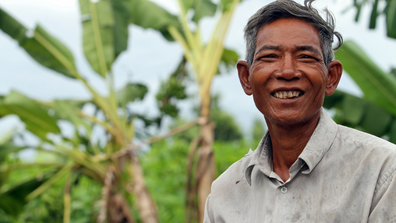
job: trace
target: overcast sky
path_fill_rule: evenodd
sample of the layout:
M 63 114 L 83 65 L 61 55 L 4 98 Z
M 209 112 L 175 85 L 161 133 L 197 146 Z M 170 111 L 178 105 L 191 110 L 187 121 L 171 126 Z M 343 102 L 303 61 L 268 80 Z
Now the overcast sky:
M 150 93 L 144 103 L 135 104 L 135 109 L 150 114 L 156 114 L 154 97 L 161 81 L 165 79 L 174 70 L 182 55 L 182 50 L 178 44 L 165 41 L 157 32 L 133 26 L 130 30 L 130 36 L 128 50 L 119 57 L 113 67 L 116 77 L 116 86 L 121 87 L 129 80 L 136 82 L 142 82 L 148 85 Z M 31 59 L 24 51 L 19 48 L 16 42 L 0 31 L 0 94 L 5 95 L 13 89 L 21 92 L 33 98 L 44 100 L 51 100 L 57 98 L 87 99 L 90 95 L 78 82 L 59 75 L 52 71 L 44 68 Z M 0 0 L 0 7 L 12 15 L 28 28 L 33 29 L 38 22 L 50 33 L 59 39 L 73 52 L 77 65 L 78 70 L 94 85 L 96 89 L 104 93 L 104 84 L 90 68 L 82 52 L 81 32 L 78 0 Z M 385 23 L 383 17 L 378 23 L 377 30 L 368 30 L 369 8 L 363 11 L 360 23 L 354 23 L 355 9 L 350 10 L 346 13 L 341 13 L 353 0 L 319 0 L 314 4 L 321 10 L 326 6 L 333 12 L 336 18 L 336 29 L 343 34 L 344 40 L 355 40 L 383 70 L 389 71 L 391 67 L 396 67 L 396 41 L 385 37 Z M 253 118 L 262 116 L 255 108 L 252 98 L 245 95 L 240 87 L 236 71 L 215 78 L 212 88 L 212 92 L 221 94 L 221 106 L 233 115 L 246 132 L 250 132 Z M 243 59 L 245 50 L 243 36 L 243 28 L 250 16 L 259 8 L 270 1 L 244 0 L 238 7 L 233 18 L 225 43 L 227 47 L 236 50 Z M 361 92 L 345 73 L 338 88 L 357 95 Z M 155 0 L 172 12 L 177 13 L 177 0 Z M 201 24 L 205 37 L 210 35 L 213 24 L 212 20 L 206 19 Z M 183 117 L 191 118 L 190 104 L 184 104 Z M 0 135 L 3 127 L 13 124 L 16 120 L 0 120 Z M 189 93 L 194 94 L 195 88 L 190 88 Z

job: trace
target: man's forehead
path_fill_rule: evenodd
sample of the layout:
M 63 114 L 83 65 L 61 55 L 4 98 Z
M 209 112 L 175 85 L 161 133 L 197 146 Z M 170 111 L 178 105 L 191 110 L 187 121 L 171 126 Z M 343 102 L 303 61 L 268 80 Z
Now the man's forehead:
M 311 24 L 305 21 L 297 19 L 291 18 L 284 19 L 279 19 L 261 27 L 258 32 L 256 38 L 256 52 L 269 49 L 280 49 L 284 45 L 292 45 L 298 50 L 321 50 L 319 34 L 317 29 Z

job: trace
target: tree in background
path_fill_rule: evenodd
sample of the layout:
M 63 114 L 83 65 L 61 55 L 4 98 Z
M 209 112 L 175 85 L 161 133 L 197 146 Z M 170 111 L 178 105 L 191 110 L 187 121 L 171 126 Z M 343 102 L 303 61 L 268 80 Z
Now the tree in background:
M 342 62 L 344 70 L 348 73 L 363 91 L 363 99 L 338 90 L 335 94 L 325 99 L 324 107 L 329 108 L 335 108 L 336 113 L 334 119 L 339 123 L 353 127 L 387 139 L 396 144 L 396 70 L 392 69 L 389 73 L 380 69 L 365 53 L 357 44 L 351 41 L 346 41 L 341 48 L 336 53 L 336 58 Z M 380 15 L 383 14 L 387 25 L 387 36 L 396 40 L 396 1 L 389 0 L 359 1 L 355 0 L 352 6 L 357 9 L 356 22 L 360 17 L 360 12 L 365 5 L 371 4 L 371 13 L 369 25 L 370 30 L 376 28 L 376 21 L 381 18 Z M 379 5 L 385 6 L 380 10 Z
M 29 145 L 27 141 L 22 141 L 21 146 L 16 146 L 10 136 L 2 145 L 1 159 L 6 159 L 7 155 L 29 147 L 41 152 L 53 154 L 55 158 L 51 162 L 45 161 L 26 164 L 2 163 L 2 175 L 0 199 L 0 206 L 7 214 L 17 218 L 22 210 L 23 205 L 47 191 L 51 186 L 60 181 L 64 181 L 64 207 L 63 222 L 70 222 L 71 211 L 71 190 L 83 175 L 102 185 L 101 199 L 97 222 L 134 222 L 139 218 L 143 222 L 158 222 L 156 207 L 145 185 L 142 169 L 139 159 L 140 144 L 133 144 L 136 134 L 134 127 L 134 118 L 146 120 L 145 116 L 133 112 L 128 104 L 143 99 L 147 92 L 147 87 L 138 83 L 127 83 L 124 88 L 117 90 L 114 86 L 114 75 L 111 68 L 114 61 L 127 48 L 128 26 L 132 21 L 154 28 L 160 28 L 163 23 L 169 24 L 178 19 L 159 7 L 150 9 L 137 20 L 139 9 L 151 6 L 151 1 L 105 0 L 97 1 L 79 0 L 83 30 L 83 42 L 84 54 L 92 68 L 107 85 L 107 96 L 100 95 L 76 69 L 73 55 L 68 48 L 38 25 L 35 30 L 30 31 L 0 8 L 0 29 L 18 42 L 21 47 L 37 62 L 61 75 L 74 79 L 82 83 L 91 94 L 92 99 L 87 101 L 57 100 L 49 102 L 34 100 L 18 92 L 13 91 L 0 99 L 0 116 L 17 115 L 25 125 L 26 130 L 36 136 L 40 142 L 36 145 Z M 27 169 L 31 168 L 43 167 L 40 177 L 36 177 L 13 184 L 6 180 L 11 170 L 23 168 Z M 61 131 L 59 125 L 62 121 L 73 125 L 74 133 L 72 137 L 65 136 Z M 93 130 L 99 126 L 104 129 L 103 142 L 92 142 Z M 166 15 L 168 20 L 151 21 L 154 15 Z M 130 204 L 139 212 L 138 218 L 131 212 Z M 84 108 L 88 106 L 94 107 L 95 112 L 90 114 Z M 135 205 L 131 204 L 127 194 L 133 194 Z
M 253 128 L 251 133 L 252 139 L 254 142 L 258 142 L 256 144 L 262 139 L 265 133 L 266 129 L 261 119 L 257 118 L 255 118 L 253 122 Z
M 178 0 L 180 11 L 179 20 L 182 26 L 181 31 L 174 27 L 169 25 L 168 30 L 172 37 L 182 45 L 186 59 L 191 67 L 195 76 L 195 80 L 198 86 L 200 101 L 200 135 L 192 143 L 190 148 L 188 164 L 188 170 L 196 170 L 188 173 L 188 180 L 187 184 L 192 186 L 188 187 L 187 196 L 187 205 L 189 209 L 188 221 L 196 220 L 202 223 L 206 197 L 209 196 L 211 183 L 215 178 L 215 163 L 212 145 L 214 138 L 214 129 L 215 125 L 210 121 L 210 89 L 213 78 L 218 70 L 218 65 L 221 61 L 222 55 L 236 57 L 230 51 L 224 50 L 223 43 L 228 26 L 235 8 L 240 0 L 224 0 L 220 1 L 218 6 L 209 0 L 201 0 L 197 1 L 185 0 Z M 217 24 L 208 43 L 203 43 L 200 30 L 199 22 L 201 18 L 208 15 L 213 16 L 217 10 L 220 14 Z M 194 154 L 197 154 L 196 168 L 193 168 L 194 164 Z M 190 10 L 194 12 L 192 19 L 186 12 Z
M 189 175 L 191 180 L 195 176 L 196 191 L 199 195 L 199 206 L 200 214 L 190 214 L 203 218 L 203 205 L 214 176 L 214 163 L 212 147 L 213 137 L 213 124 L 209 120 L 210 85 L 213 77 L 219 71 L 218 66 L 221 60 L 226 64 L 235 63 L 239 56 L 234 51 L 223 49 L 223 40 L 233 11 L 239 1 L 223 0 L 219 4 L 220 19 L 211 39 L 205 46 L 200 39 L 199 20 L 205 16 L 213 16 L 218 6 L 208 0 L 196 1 L 180 0 L 181 12 L 179 19 L 148 0 L 102 0 L 98 1 L 80 0 L 80 6 L 83 31 L 83 43 L 84 53 L 93 70 L 100 76 L 107 86 L 107 96 L 100 95 L 76 68 L 73 55 L 64 45 L 38 25 L 34 31 L 30 31 L 0 8 L 0 29 L 18 42 L 21 47 L 40 64 L 61 74 L 81 82 L 92 95 L 92 99 L 84 101 L 60 100 L 45 102 L 32 99 L 18 92 L 13 91 L 0 99 L 0 116 L 17 115 L 25 125 L 27 131 L 36 136 L 40 142 L 36 145 L 31 145 L 22 139 L 18 147 L 13 141 L 13 137 L 9 137 L 2 142 L 0 158 L 8 161 L 1 164 L 0 199 L 0 206 L 7 214 L 17 218 L 26 203 L 43 194 L 53 186 L 62 182 L 64 186 L 64 208 L 63 221 L 70 222 L 72 210 L 71 191 L 83 178 L 92 180 L 102 186 L 102 193 L 99 212 L 96 217 L 98 222 L 134 222 L 139 219 L 143 222 L 159 222 L 155 205 L 145 185 L 139 154 L 142 144 L 149 144 L 163 137 L 155 137 L 144 141 L 140 144 L 132 144 L 137 135 L 134 126 L 134 119 L 142 119 L 146 124 L 161 123 L 161 117 L 153 119 L 132 111 L 129 104 L 137 100 L 143 100 L 147 92 L 147 87 L 138 83 L 129 83 L 123 88 L 118 90 L 114 88 L 114 80 L 115 76 L 112 72 L 112 64 L 127 47 L 128 25 L 132 23 L 145 28 L 150 28 L 160 31 L 167 40 L 176 39 L 184 48 L 186 55 L 179 68 L 185 65 L 188 61 L 194 72 L 200 90 L 201 100 L 200 118 L 201 132 L 197 173 Z M 175 116 L 177 109 L 173 101 L 186 98 L 179 78 L 172 75 L 168 83 L 172 84 L 164 94 L 158 96 L 159 104 L 163 115 Z M 7 157 L 27 148 L 32 148 L 41 153 L 48 153 L 53 155 L 51 159 L 30 164 L 17 163 Z M 13 183 L 9 173 L 15 169 L 39 168 L 39 177 L 34 177 Z M 74 133 L 73 137 L 65 136 L 58 125 L 63 122 L 73 125 Z M 102 142 L 92 141 L 93 131 L 99 126 L 105 131 Z M 169 135 L 186 129 L 198 123 L 194 121 L 172 131 Z M 128 194 L 134 195 L 135 206 L 129 202 Z M 186 14 L 187 10 L 194 10 L 194 16 L 190 19 Z M 95 112 L 87 112 L 86 107 L 93 107 Z M 189 30 L 191 23 L 196 25 L 195 29 Z M 131 211 L 130 204 L 138 214 Z

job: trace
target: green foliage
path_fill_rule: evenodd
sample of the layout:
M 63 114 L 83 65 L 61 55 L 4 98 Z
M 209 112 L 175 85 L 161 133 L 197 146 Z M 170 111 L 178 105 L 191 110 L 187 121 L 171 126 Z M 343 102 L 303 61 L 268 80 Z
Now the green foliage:
M 160 31 L 164 37 L 168 40 L 173 40 L 167 28 L 170 24 L 171 25 L 178 28 L 179 30 L 181 26 L 178 20 L 177 16 L 173 15 L 164 9 L 160 7 L 154 3 L 150 1 L 144 0 L 132 0 L 134 1 L 129 1 L 127 6 L 130 13 L 130 22 L 143 28 L 149 28 Z
M 221 60 L 220 66 L 222 66 L 225 68 L 226 72 L 229 72 L 236 68 L 235 67 L 240 57 L 236 51 L 230 49 L 224 48 L 222 55 Z M 222 72 L 218 71 L 219 74 Z
M 34 32 L 30 32 L 21 24 L 0 8 L 0 29 L 17 41 L 34 60 L 56 72 L 80 81 L 92 95 L 91 99 L 83 101 L 61 100 L 46 102 L 35 101 L 15 91 L 4 97 L 0 95 L 0 116 L 17 115 L 28 130 L 40 140 L 37 145 L 31 145 L 32 149 L 49 154 L 56 158 L 28 163 L 20 163 L 10 157 L 27 146 L 23 139 L 18 147 L 10 140 L 0 143 L 2 164 L 0 163 L 1 180 L 0 185 L 0 215 L 8 215 L 23 222 L 92 222 L 96 220 L 99 207 L 93 204 L 102 197 L 101 187 L 116 194 L 124 194 L 128 203 L 132 198 L 127 185 L 140 183 L 134 175 L 121 165 L 125 162 L 138 162 L 128 156 L 129 152 L 121 151 L 134 141 L 135 133 L 132 118 L 138 117 L 145 121 L 149 121 L 145 115 L 134 114 L 128 110 L 127 103 L 143 99 L 147 92 L 147 87 L 141 84 L 128 83 L 122 90 L 115 90 L 111 69 L 113 63 L 122 51 L 127 50 L 128 26 L 131 22 L 144 28 L 158 29 L 167 39 L 175 38 L 186 48 L 184 36 L 188 39 L 188 43 L 196 55 L 204 69 L 200 71 L 199 78 L 204 78 L 203 74 L 209 74 L 201 87 L 209 89 L 211 80 L 219 66 L 221 54 L 226 68 L 236 63 L 237 54 L 233 51 L 224 49 L 222 45 L 226 28 L 231 18 L 232 12 L 239 1 L 233 0 L 229 7 L 220 18 L 218 25 L 209 44 L 202 44 L 198 25 L 194 31 L 189 29 L 189 23 L 198 23 L 201 18 L 215 15 L 217 5 L 210 0 L 188 1 L 180 1 L 186 4 L 184 9 L 193 11 L 193 16 L 185 19 L 185 12 L 181 13 L 180 19 L 147 0 L 103 0 L 99 1 L 79 0 L 83 32 L 83 49 L 85 56 L 93 70 L 97 72 L 108 87 L 106 96 L 100 95 L 76 69 L 73 54 L 66 46 L 38 25 Z M 172 209 L 164 208 L 160 209 L 161 218 L 166 222 L 183 222 L 183 198 L 185 179 L 180 163 L 186 162 L 186 141 L 179 140 L 176 144 L 176 153 L 159 154 L 147 161 L 148 165 L 158 165 L 155 163 L 166 163 L 149 172 L 156 174 L 152 181 L 158 186 L 158 179 L 170 173 L 179 176 L 165 183 L 171 187 L 162 189 L 155 188 L 153 193 L 167 206 L 177 207 Z M 177 70 L 162 87 L 163 91 L 159 93 L 158 100 L 163 101 L 162 115 L 166 114 L 177 117 L 176 101 L 186 98 L 184 81 L 187 74 L 185 67 L 187 59 L 183 59 Z M 222 140 L 236 140 L 242 137 L 232 117 L 219 110 L 213 112 L 214 120 L 218 120 L 221 132 L 218 134 Z M 92 140 L 93 129 L 99 126 L 106 131 L 102 136 L 105 140 L 105 145 L 94 144 Z M 73 125 L 74 133 L 72 137 L 66 136 L 60 131 L 59 124 L 65 121 Z M 92 114 L 85 114 L 84 105 L 93 105 L 96 111 Z M 104 184 L 108 179 L 109 173 L 117 178 L 109 187 Z M 46 167 L 27 175 L 22 173 L 41 166 Z M 89 181 L 89 186 L 80 188 L 82 179 Z M 173 159 L 177 160 L 176 165 L 168 161 Z M 106 204 L 110 198 L 106 198 L 102 205 Z M 145 188 L 141 183 L 136 188 Z M 148 184 L 154 187 L 149 178 Z M 191 52 L 187 52 L 191 59 Z M 184 178 L 178 177 L 182 174 Z
M 351 41 L 346 41 L 343 45 L 340 50 L 336 52 L 336 58 L 342 62 L 344 70 L 349 74 L 360 87 L 364 94 L 364 98 L 391 113 L 396 115 L 396 78 L 388 73 L 381 70 L 364 52 L 358 45 Z
M 189 146 L 188 142 L 180 140 L 175 140 L 173 141 L 163 141 L 153 144 L 149 152 L 142 157 L 142 166 L 145 171 L 146 181 L 147 185 L 157 204 L 160 222 L 184 222 L 184 205 L 185 195 L 186 173 L 186 159 Z
M 48 115 L 47 111 L 44 109 L 36 102 L 32 100 L 20 93 L 14 91 L 10 91 L 12 92 L 4 98 L 4 99 L 0 104 L 0 116 L 5 116 L 10 114 L 14 114 L 18 116 L 25 124 L 26 129 L 30 131 L 39 137 L 43 140 L 47 140 L 46 136 L 48 132 L 49 133 L 60 133 L 60 130 L 56 123 L 56 119 Z
M 372 4 L 371 7 L 371 14 L 369 24 L 369 28 L 372 29 L 376 28 L 376 22 L 379 17 L 380 13 L 385 15 L 386 26 L 387 30 L 387 36 L 391 38 L 396 38 L 396 1 L 392 0 L 375 0 L 371 1 L 363 0 L 354 0 L 353 3 L 353 7 L 357 8 L 357 12 L 355 17 L 355 21 L 359 20 L 362 8 L 367 4 Z M 380 3 L 384 3 L 386 5 L 385 6 L 382 11 L 380 11 L 378 5 L 379 7 Z
M 266 131 L 266 129 L 261 119 L 256 118 L 253 122 L 253 129 L 251 133 L 252 137 L 252 140 L 255 142 L 259 142 L 263 137 Z
M 249 148 L 250 149 L 254 150 L 257 146 L 258 145 L 254 142 L 249 142 L 241 140 L 240 141 L 220 142 L 215 142 L 213 146 L 214 151 L 216 158 L 216 164 L 217 176 L 218 176 L 226 170 L 232 164 L 240 159 L 249 152 Z
M 136 101 L 137 100 L 143 100 L 148 91 L 148 89 L 145 85 L 137 83 L 128 83 L 125 87 L 118 91 L 117 96 L 117 100 L 119 104 L 120 107 L 125 107 L 127 103 Z
M 160 222 L 185 222 L 185 210 L 184 212 L 185 198 L 186 170 L 187 161 L 186 158 L 188 154 L 189 142 L 184 140 L 180 140 L 178 135 L 172 139 L 153 144 L 149 152 L 141 156 L 142 164 L 145 171 L 146 182 L 157 204 L 160 218 Z M 235 142 L 215 142 L 213 146 L 216 158 L 216 165 L 218 175 L 225 171 L 230 165 L 244 156 L 249 150 L 250 144 L 242 141 Z M 254 149 L 258 145 L 253 145 Z
M 216 123 L 216 127 L 214 131 L 215 139 L 217 141 L 235 141 L 242 140 L 243 136 L 239 128 L 234 119 L 230 114 L 223 110 L 217 109 L 212 109 L 211 112 L 211 118 L 214 123 Z
M 6 33 L 12 38 L 18 41 L 18 42 L 21 46 L 27 39 L 26 35 L 27 29 L 21 24 L 7 13 L 0 8 L 0 29 Z
M 388 136 L 390 141 L 396 143 L 396 136 L 393 131 L 392 126 L 396 124 L 396 116 L 390 113 L 378 106 L 366 100 L 346 93 L 341 91 L 336 91 L 333 95 L 326 97 L 324 105 L 325 108 L 335 108 L 336 113 L 333 119 L 338 123 L 358 129 L 375 135 L 381 137 Z
M 191 2 L 193 3 L 191 8 L 194 9 L 194 15 L 192 19 L 195 23 L 197 23 L 201 20 L 200 19 L 206 16 L 213 16 L 215 13 L 217 9 L 217 5 L 215 4 L 210 0 L 196 0 Z M 184 1 L 187 2 L 189 1 Z
M 211 119 L 216 125 L 216 127 L 214 131 L 214 135 L 215 141 L 235 141 L 242 140 L 243 136 L 240 130 L 233 117 L 227 112 L 219 107 L 219 99 L 220 97 L 221 96 L 217 95 L 212 98 L 211 110 L 211 114 L 210 112 Z
M 0 29 L 14 39 L 18 41 L 20 46 L 24 48 L 29 55 L 39 63 L 44 66 L 62 74 L 68 77 L 74 78 L 75 66 L 73 55 L 71 53 L 64 45 L 51 35 L 46 32 L 39 24 L 33 32 L 29 31 L 21 24 L 0 8 Z
M 63 212 L 64 208 L 63 197 L 63 189 L 64 179 L 57 183 L 39 197 L 32 200 L 25 206 L 15 210 L 22 212 L 18 218 L 18 222 L 34 223 L 39 222 L 63 222 Z M 101 199 L 101 188 L 99 184 L 86 177 L 80 176 L 75 178 L 73 183 L 72 198 L 73 201 L 71 209 L 71 222 L 76 223 L 81 223 L 96 222 L 96 217 L 98 210 L 97 201 Z M 12 218 L 0 209 L 0 222 L 8 223 L 12 223 Z M 16 172 L 14 177 L 23 177 L 24 172 Z M 11 203 L 7 203 L 8 207 L 13 207 L 17 204 Z
M 115 0 L 117 1 L 102 0 L 95 3 L 89 0 L 79 0 L 80 6 L 83 29 L 83 46 L 85 55 L 93 69 L 104 77 L 106 77 L 107 73 L 111 68 L 112 64 L 118 55 L 127 48 L 128 32 L 128 12 L 125 7 L 125 1 Z
M 396 133 L 394 128 L 396 120 L 396 79 L 395 75 L 383 71 L 365 54 L 361 48 L 351 41 L 347 41 L 336 54 L 336 58 L 342 62 L 344 70 L 350 75 L 359 86 L 364 93 L 363 98 L 356 97 L 341 91 L 337 91 L 331 96 L 325 98 L 324 108 L 336 108 L 336 114 L 334 118 L 337 122 L 348 126 L 362 130 L 380 137 L 386 136 L 391 141 L 396 143 Z
M 187 98 L 186 91 L 185 93 L 186 88 L 185 84 L 186 80 L 189 77 L 186 65 L 187 62 L 184 56 L 176 69 L 170 76 L 167 81 L 162 82 L 159 90 L 156 96 L 157 102 L 158 107 L 161 112 L 161 117 L 165 115 L 169 115 L 170 117 L 175 118 L 178 114 L 179 110 L 177 106 L 177 102 Z
M 48 180 L 53 174 L 52 170 L 43 175 L 43 174 L 35 176 L 31 174 L 27 177 L 21 178 L 18 183 L 13 185 L 9 183 L 7 185 L 3 185 L 2 190 L 0 193 L 0 207 L 7 215 L 12 217 L 17 218 L 23 210 L 25 204 L 28 202 L 27 197 L 30 193 L 36 189 Z
M 156 97 L 157 99 L 158 106 L 162 114 L 170 115 L 173 119 L 174 118 L 178 115 L 179 110 L 177 107 L 176 102 L 177 100 L 181 100 L 187 98 L 187 96 L 185 92 L 185 87 L 181 82 L 181 81 L 174 77 L 170 77 L 166 82 L 162 82 L 161 84 L 160 91 L 158 92 Z

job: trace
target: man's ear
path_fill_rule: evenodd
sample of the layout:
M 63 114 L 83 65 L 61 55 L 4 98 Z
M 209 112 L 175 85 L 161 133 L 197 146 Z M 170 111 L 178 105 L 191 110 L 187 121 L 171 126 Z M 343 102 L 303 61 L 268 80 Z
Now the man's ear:
M 247 95 L 252 95 L 252 92 L 249 79 L 249 66 L 247 62 L 242 60 L 240 60 L 239 62 L 238 60 L 237 66 L 238 74 L 241 85 L 244 91 Z
M 328 68 L 328 82 L 327 82 L 325 91 L 326 95 L 330 95 L 334 93 L 336 89 L 341 78 L 341 77 L 343 70 L 342 65 L 340 61 L 335 60 L 330 62 Z

